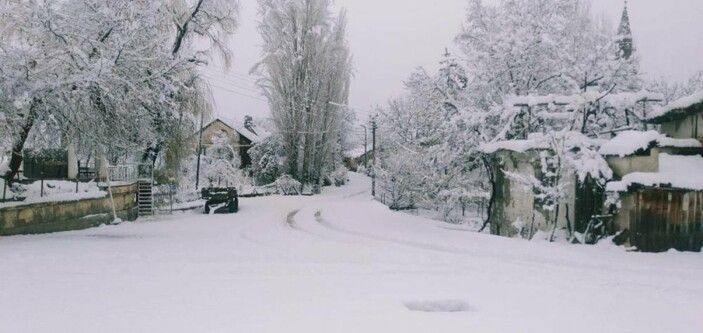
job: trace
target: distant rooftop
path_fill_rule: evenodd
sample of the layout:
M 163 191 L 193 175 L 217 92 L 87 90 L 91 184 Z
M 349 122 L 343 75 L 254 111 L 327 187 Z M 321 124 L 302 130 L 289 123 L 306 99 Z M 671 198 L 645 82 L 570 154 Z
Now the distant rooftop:
M 698 155 L 692 156 L 683 156 L 664 154 L 659 154 L 659 172 L 653 173 L 636 172 L 626 175 L 621 181 L 611 182 L 607 184 L 607 191 L 612 192 L 627 192 L 632 186 L 641 185 L 639 186 L 670 188 L 699 191 L 703 191 L 703 176 L 700 172 L 703 168 L 703 157 Z
M 657 124 L 661 123 L 681 119 L 690 114 L 703 112 L 703 89 L 689 96 L 680 99 L 670 104 L 655 111 L 647 117 L 646 122 Z
M 702 148 L 703 144 L 695 139 L 676 139 L 670 138 L 656 131 L 624 131 L 620 133 L 614 138 L 602 145 L 599 151 L 600 154 L 606 156 L 618 156 L 623 157 L 632 155 L 642 151 L 646 151 L 651 148 L 656 147 L 696 148 Z

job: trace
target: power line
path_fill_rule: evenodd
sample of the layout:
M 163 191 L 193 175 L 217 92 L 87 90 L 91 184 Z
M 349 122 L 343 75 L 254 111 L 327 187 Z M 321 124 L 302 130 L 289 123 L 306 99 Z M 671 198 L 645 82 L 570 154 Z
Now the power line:
M 226 87 L 219 86 L 215 84 L 210 83 L 211 86 L 215 87 L 220 89 L 237 95 L 254 99 L 265 102 L 269 102 L 267 100 L 263 98 L 250 95 L 244 93 L 239 91 L 236 91 Z
M 227 73 L 208 68 L 203 68 L 203 72 L 206 74 L 221 76 L 226 75 L 227 78 L 240 80 L 245 81 L 247 81 L 247 83 L 255 84 L 257 80 L 251 77 L 232 72 Z
M 213 77 L 206 74 L 202 75 L 209 80 L 213 80 L 220 84 L 226 84 L 240 89 L 247 90 L 254 93 L 260 93 L 260 91 L 258 90 L 247 87 L 241 86 L 234 82 L 226 79 Z

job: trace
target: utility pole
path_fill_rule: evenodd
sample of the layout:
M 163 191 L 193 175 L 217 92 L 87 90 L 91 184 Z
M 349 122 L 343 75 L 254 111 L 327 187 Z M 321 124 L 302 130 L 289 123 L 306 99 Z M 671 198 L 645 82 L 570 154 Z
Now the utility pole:
M 367 127 L 366 125 L 362 125 L 360 126 L 364 128 L 364 168 L 367 169 L 368 167 L 368 149 L 367 140 L 368 132 Z
M 204 112 L 201 112 L 200 127 L 199 133 L 198 154 L 197 164 L 196 171 L 196 190 L 199 190 L 199 180 L 200 176 L 201 160 L 202 148 L 203 132 Z
M 372 195 L 375 199 L 376 193 L 376 157 L 377 153 L 376 148 L 376 134 L 377 126 L 376 119 L 372 117 L 372 151 L 373 155 L 372 184 Z

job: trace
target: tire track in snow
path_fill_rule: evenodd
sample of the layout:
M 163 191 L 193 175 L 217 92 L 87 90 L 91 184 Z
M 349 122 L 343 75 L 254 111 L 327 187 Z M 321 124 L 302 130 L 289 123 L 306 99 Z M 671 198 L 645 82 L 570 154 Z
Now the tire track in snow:
M 296 226 L 295 217 L 300 211 L 302 209 L 298 209 L 288 213 L 286 220 L 286 223 L 290 228 L 298 230 L 300 229 Z
M 465 255 L 471 254 L 470 252 L 444 247 L 432 245 L 424 243 L 402 240 L 365 233 L 346 229 L 332 224 L 323 218 L 322 217 L 322 210 L 315 212 L 315 220 L 322 226 L 330 230 L 354 236 L 373 240 L 383 242 L 406 246 L 418 249 L 452 254 Z

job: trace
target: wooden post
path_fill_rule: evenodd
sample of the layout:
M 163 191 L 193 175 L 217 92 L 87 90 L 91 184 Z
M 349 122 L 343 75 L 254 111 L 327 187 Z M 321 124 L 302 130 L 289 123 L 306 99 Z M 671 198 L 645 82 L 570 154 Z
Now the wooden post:
M 199 184 L 200 176 L 201 160 L 202 148 L 203 132 L 204 112 L 201 112 L 200 127 L 199 136 L 198 151 L 198 155 L 196 171 L 196 190 L 200 189 Z
M 173 213 L 173 190 L 174 184 L 169 184 L 169 193 L 170 211 L 171 216 Z
M 43 161 L 41 165 L 40 176 L 40 197 L 42 197 L 43 199 L 44 193 L 44 166 Z

